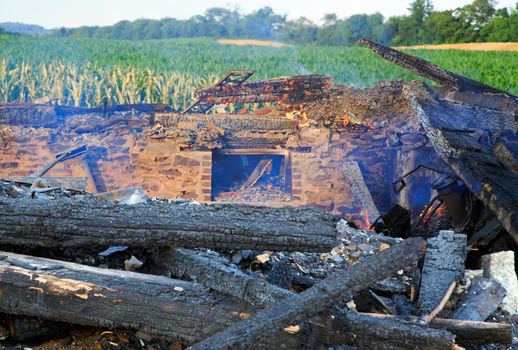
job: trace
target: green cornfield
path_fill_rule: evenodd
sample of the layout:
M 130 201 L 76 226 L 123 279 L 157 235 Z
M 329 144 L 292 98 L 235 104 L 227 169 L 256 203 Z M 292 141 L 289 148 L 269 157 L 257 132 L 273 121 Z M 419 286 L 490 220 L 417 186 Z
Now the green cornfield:
M 335 82 L 358 87 L 368 87 L 382 80 L 420 79 L 413 74 L 376 56 L 367 49 L 359 47 L 290 46 L 277 48 L 269 47 L 220 45 L 212 39 L 185 39 L 130 41 L 87 39 L 38 38 L 19 36 L 0 36 L 0 103 L 17 102 L 41 102 L 50 100 L 63 105 L 94 107 L 105 101 L 109 104 L 138 103 L 165 103 L 180 111 L 195 98 L 195 90 L 212 84 L 229 69 L 254 69 L 258 73 L 251 79 L 259 79 L 311 73 L 330 75 Z M 407 52 L 421 57 L 452 71 L 518 95 L 518 52 L 496 52 L 411 50 Z

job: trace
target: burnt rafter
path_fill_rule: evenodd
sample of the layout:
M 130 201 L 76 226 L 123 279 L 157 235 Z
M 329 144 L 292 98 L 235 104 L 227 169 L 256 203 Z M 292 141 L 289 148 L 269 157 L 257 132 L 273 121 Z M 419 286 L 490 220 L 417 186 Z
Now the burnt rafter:
M 226 75 L 213 86 L 208 89 L 227 88 L 232 87 L 239 86 L 253 75 L 256 72 L 253 70 L 230 70 Z M 189 106 L 183 113 L 184 114 L 200 113 L 205 114 L 215 103 L 212 101 L 208 101 L 200 97 L 199 99 Z
M 454 132 L 464 129 L 467 124 L 476 125 L 481 132 L 496 134 L 503 133 L 515 130 L 514 117 L 503 112 L 460 105 L 436 99 L 427 87 L 418 82 L 406 89 L 405 93 L 434 148 L 438 155 L 444 160 L 467 187 L 483 204 L 495 214 L 504 228 L 517 243 L 518 241 L 518 194 L 516 190 L 518 186 L 518 176 L 505 168 L 485 145 L 481 144 L 476 137 L 465 133 Z
M 182 114 L 205 113 L 216 104 L 241 103 L 280 102 L 296 103 L 322 97 L 328 86 L 330 78 L 322 75 L 307 75 L 277 78 L 273 79 L 250 82 L 244 82 L 256 71 L 229 71 L 221 80 L 211 87 L 201 89 L 196 92 L 198 99 L 185 110 Z
M 481 93 L 504 94 L 511 97 L 515 97 L 506 92 L 454 73 L 433 64 L 421 58 L 410 55 L 367 39 L 363 39 L 358 42 L 364 45 L 371 49 L 376 54 L 385 59 L 417 74 L 433 81 L 450 90 L 473 93 Z

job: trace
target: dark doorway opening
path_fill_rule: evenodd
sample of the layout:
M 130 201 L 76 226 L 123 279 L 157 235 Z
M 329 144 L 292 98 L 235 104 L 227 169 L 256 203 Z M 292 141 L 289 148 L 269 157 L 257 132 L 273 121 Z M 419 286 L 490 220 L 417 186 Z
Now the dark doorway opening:
M 213 153 L 212 165 L 212 200 L 217 201 L 242 202 L 287 201 L 291 199 L 291 171 L 289 161 L 289 156 L 283 153 L 275 154 L 267 154 L 232 151 L 234 152 L 217 152 Z

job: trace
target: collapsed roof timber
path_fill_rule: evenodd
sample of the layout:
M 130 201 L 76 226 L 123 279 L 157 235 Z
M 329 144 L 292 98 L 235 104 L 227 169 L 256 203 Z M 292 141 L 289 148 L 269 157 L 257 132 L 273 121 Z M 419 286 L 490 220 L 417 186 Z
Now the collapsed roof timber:
M 0 172 L 0 294 L 0 337 L 11 344 L 23 344 L 33 337 L 62 337 L 77 326 L 117 329 L 117 333 L 91 335 L 98 342 L 114 342 L 128 348 L 145 342 L 160 347 L 160 340 L 195 349 L 335 347 L 449 349 L 493 343 L 511 344 L 513 314 L 518 314 L 518 283 L 514 269 L 514 252 L 518 242 L 517 97 L 447 71 L 428 62 L 369 41 L 363 41 L 379 55 L 441 85 L 437 87 L 420 82 L 385 82 L 364 91 L 334 84 L 327 77 L 316 75 L 249 81 L 254 71 L 231 71 L 214 86 L 198 91 L 198 100 L 181 113 L 159 105 L 106 106 L 93 109 L 24 104 L 0 106 L 0 142 L 3 148 Z M 221 104 L 276 102 L 253 112 L 222 113 Z

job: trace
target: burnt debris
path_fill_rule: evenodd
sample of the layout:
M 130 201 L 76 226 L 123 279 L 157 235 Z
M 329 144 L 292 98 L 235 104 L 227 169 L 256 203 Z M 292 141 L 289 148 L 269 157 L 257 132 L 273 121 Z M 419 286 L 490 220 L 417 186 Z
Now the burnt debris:
M 197 91 L 198 100 L 182 113 L 160 105 L 133 105 L 87 109 L 48 105 L 14 104 L 0 106 L 0 259 L 0 346 L 47 346 L 57 339 L 64 348 L 92 347 L 202 349 L 271 348 L 454 349 L 492 344 L 512 345 L 518 310 L 518 286 L 514 257 L 518 241 L 517 98 L 375 42 L 362 41 L 381 56 L 441 84 L 435 88 L 419 82 L 383 82 L 369 89 L 355 89 L 333 84 L 328 77 L 313 75 L 251 81 L 254 71 L 231 71 L 213 86 Z M 253 111 L 241 109 L 243 103 L 276 103 Z

